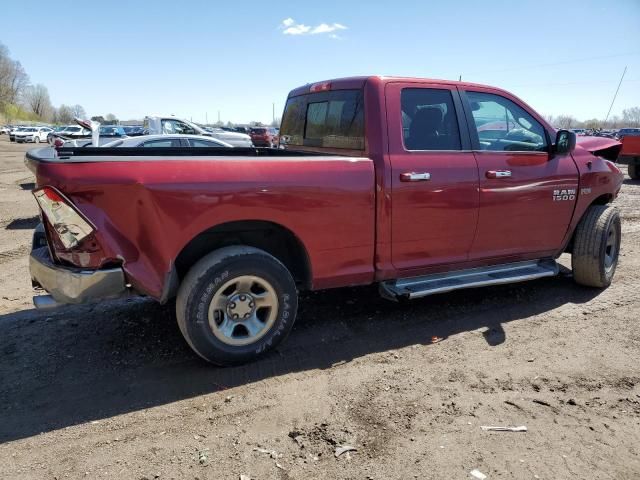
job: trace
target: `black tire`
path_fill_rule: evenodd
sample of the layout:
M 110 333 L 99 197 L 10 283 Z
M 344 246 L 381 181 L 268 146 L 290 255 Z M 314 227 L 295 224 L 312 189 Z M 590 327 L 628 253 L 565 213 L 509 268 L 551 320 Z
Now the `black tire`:
M 640 178 L 640 159 L 634 159 L 636 158 L 632 159 L 631 159 L 628 165 L 628 174 L 631 179 L 636 180 Z
M 616 209 L 607 205 L 594 205 L 589 208 L 578 225 L 576 230 L 572 255 L 572 267 L 574 280 L 579 284 L 592 287 L 604 288 L 610 285 L 617 267 L 621 236 L 621 223 L 619 215 Z
M 179 289 L 176 304 L 177 321 L 181 331 L 187 342 L 198 355 L 209 362 L 222 366 L 229 366 L 253 361 L 275 347 L 286 338 L 292 327 L 296 317 L 298 297 L 295 282 L 287 268 L 276 258 L 261 250 L 245 246 L 233 246 L 219 249 L 202 258 L 193 266 L 185 277 Z M 225 295 L 225 291 L 238 287 L 226 287 L 229 283 L 241 278 L 255 278 L 269 287 L 270 298 L 277 299 L 275 308 L 267 307 L 269 320 L 264 323 L 259 337 L 253 342 L 249 330 L 242 325 L 243 319 L 231 321 L 230 305 L 237 306 L 230 297 L 240 295 L 234 291 Z M 215 310 L 212 317 L 210 309 L 215 298 L 223 298 L 228 300 L 226 309 Z M 244 306 L 256 308 L 251 309 L 256 318 L 263 307 L 257 307 L 258 299 Z M 230 336 L 224 336 L 222 326 L 226 322 L 233 325 Z M 228 344 L 235 341 L 247 341 L 252 343 L 242 345 Z M 219 326 L 215 316 L 220 314 L 224 317 Z M 246 331 L 246 336 L 243 340 L 242 333 Z M 239 330 L 240 336 L 233 337 Z M 248 291 L 252 295 L 261 295 Z

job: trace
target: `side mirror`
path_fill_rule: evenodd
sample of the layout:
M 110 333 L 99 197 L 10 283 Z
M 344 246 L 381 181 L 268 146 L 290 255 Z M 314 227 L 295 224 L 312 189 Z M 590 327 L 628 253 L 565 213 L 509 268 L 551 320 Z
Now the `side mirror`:
M 566 130 L 559 130 L 556 136 L 554 153 L 564 155 L 568 154 L 574 150 L 576 145 L 576 133 Z

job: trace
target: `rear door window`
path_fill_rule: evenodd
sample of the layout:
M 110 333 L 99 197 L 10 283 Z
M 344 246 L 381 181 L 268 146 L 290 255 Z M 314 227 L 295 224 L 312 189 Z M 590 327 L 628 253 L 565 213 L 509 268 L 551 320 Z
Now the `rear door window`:
M 453 99 L 450 91 L 445 89 L 417 88 L 407 88 L 402 90 L 401 97 L 403 139 L 406 150 L 461 150 L 460 133 Z
M 297 145 L 343 149 L 364 150 L 365 145 L 364 132 L 364 106 L 362 90 L 337 90 L 310 94 L 291 98 L 287 102 L 280 132 L 283 143 L 290 145 Z

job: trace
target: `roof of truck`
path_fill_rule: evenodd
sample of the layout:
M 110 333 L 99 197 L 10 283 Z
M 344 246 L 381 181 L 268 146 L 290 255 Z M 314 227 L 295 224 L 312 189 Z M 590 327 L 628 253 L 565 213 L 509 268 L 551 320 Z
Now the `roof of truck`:
M 505 91 L 497 87 L 482 84 L 452 80 L 412 77 L 373 75 L 368 76 L 357 76 L 323 80 L 321 81 L 310 83 L 292 90 L 289 94 L 289 97 L 305 94 L 309 92 L 313 86 L 320 85 L 329 85 L 328 90 L 338 90 L 362 88 L 367 81 L 374 80 L 384 84 L 392 82 L 414 82 L 452 85 L 466 87 L 476 87 L 489 88 L 501 91 Z

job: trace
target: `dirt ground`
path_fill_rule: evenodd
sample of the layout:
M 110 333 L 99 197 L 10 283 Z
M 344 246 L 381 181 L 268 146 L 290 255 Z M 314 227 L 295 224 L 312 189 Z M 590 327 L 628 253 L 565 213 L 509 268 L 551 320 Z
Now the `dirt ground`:
M 380 299 L 375 288 L 345 289 L 305 295 L 294 331 L 284 345 L 260 363 L 224 370 L 204 364 L 186 347 L 170 310 L 144 299 L 40 312 L 32 308 L 27 256 L 37 211 L 30 192 L 34 179 L 23 165 L 23 152 L 33 146 L 13 145 L 2 135 L 0 145 L 0 479 L 116 478 L 121 479 L 471 479 L 475 468 L 491 479 L 639 479 L 640 471 L 640 183 L 627 180 L 616 204 L 623 216 L 622 258 L 613 285 L 603 292 L 574 285 L 568 268 L 559 277 L 526 283 L 445 294 L 399 305 Z M 527 426 L 525 433 L 482 431 L 481 425 Z M 358 449 L 335 457 L 336 448 L 347 445 Z

